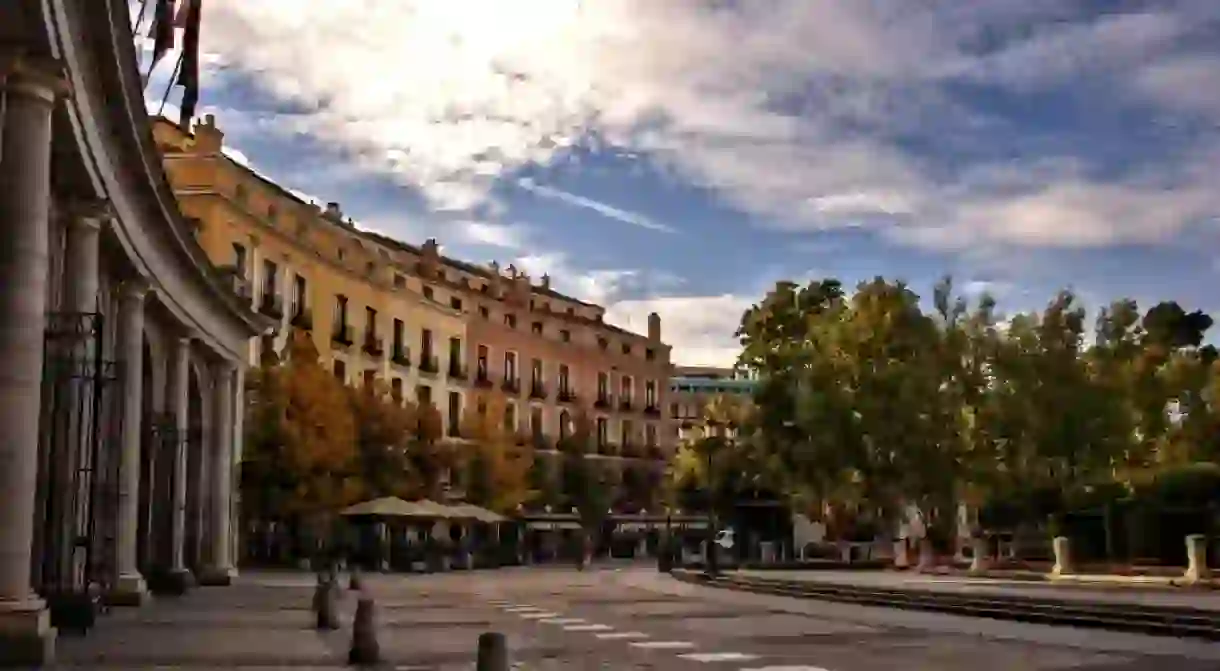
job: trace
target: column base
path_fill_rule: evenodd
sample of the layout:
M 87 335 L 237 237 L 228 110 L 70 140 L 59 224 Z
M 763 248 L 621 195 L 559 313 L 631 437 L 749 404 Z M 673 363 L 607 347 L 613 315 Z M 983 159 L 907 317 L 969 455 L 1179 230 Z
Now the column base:
M 148 582 L 150 591 L 155 595 L 182 596 L 196 585 L 194 575 L 186 567 L 177 569 L 163 569 L 149 575 Z
M 26 602 L 17 603 L 0 601 L 0 668 L 39 667 L 52 665 L 55 661 L 55 644 L 57 636 L 57 630 L 51 626 L 50 614 L 41 600 L 33 599 Z
M 113 590 L 106 596 L 106 603 L 112 606 L 129 607 L 136 607 L 141 606 L 148 601 L 150 597 L 146 583 L 142 575 L 138 573 L 120 575 Z
M 229 586 L 238 573 L 235 567 L 207 567 L 198 575 L 198 584 L 201 586 Z

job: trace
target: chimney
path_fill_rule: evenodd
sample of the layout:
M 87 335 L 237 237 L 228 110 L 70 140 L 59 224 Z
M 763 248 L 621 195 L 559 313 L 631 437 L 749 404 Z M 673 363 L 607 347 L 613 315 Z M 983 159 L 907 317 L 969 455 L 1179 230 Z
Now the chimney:
M 652 342 L 660 342 L 661 338 L 661 319 L 658 313 L 653 312 L 648 315 L 648 339 Z
M 196 152 L 202 154 L 212 154 L 220 152 L 223 144 L 224 133 L 217 128 L 214 114 L 206 114 L 202 120 L 196 122 L 194 129 L 194 144 Z
M 343 214 L 340 206 L 338 202 L 328 202 L 323 216 L 324 216 L 328 219 L 337 223 L 342 223 Z
M 421 248 L 424 258 L 433 261 L 439 260 L 439 246 L 437 240 L 434 238 L 428 238 L 423 244 Z
M 551 285 L 550 278 L 549 274 L 544 274 L 541 278 L 541 285 L 540 283 L 541 288 L 545 290 L 549 290 Z

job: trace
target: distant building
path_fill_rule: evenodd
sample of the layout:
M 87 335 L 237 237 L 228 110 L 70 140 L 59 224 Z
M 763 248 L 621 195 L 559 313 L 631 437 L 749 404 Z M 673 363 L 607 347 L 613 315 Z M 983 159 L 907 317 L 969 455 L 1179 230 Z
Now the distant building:
M 733 369 L 717 367 L 688 367 L 676 366 L 669 382 L 669 415 L 673 421 L 679 439 L 683 436 L 683 432 L 701 417 L 706 406 L 715 398 L 738 399 L 744 403 L 750 402 L 759 381 Z

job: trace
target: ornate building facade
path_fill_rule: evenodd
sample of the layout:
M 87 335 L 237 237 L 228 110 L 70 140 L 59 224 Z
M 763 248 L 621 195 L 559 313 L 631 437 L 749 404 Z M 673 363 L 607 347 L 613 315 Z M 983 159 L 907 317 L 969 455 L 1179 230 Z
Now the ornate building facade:
M 272 326 L 245 306 L 216 272 L 184 221 L 164 174 L 147 119 L 127 3 L 120 0 L 0 2 L 0 202 L 0 358 L 6 371 L 0 378 L 0 494 L 0 666 L 46 664 L 53 656 L 57 620 L 86 618 L 98 596 L 112 604 L 141 604 L 155 578 L 184 590 L 190 582 L 227 583 L 233 574 L 233 490 L 242 433 L 240 408 L 249 340 Z
M 676 429 L 664 412 L 670 369 L 670 348 L 662 342 L 660 316 L 650 315 L 648 334 L 635 334 L 604 322 L 604 308 L 556 292 L 545 275 L 537 282 L 511 266 L 470 264 L 442 255 L 436 239 L 415 246 L 354 227 L 335 202 L 319 209 L 224 155 L 222 132 L 210 116 L 188 131 L 165 119 L 155 120 L 157 141 L 183 211 L 195 219 L 198 240 L 216 264 L 225 267 L 252 307 L 282 324 L 310 325 L 319 350 L 346 380 L 382 378 L 409 399 L 434 403 L 454 435 L 466 405 L 493 391 L 508 395 L 505 423 L 543 453 L 554 453 L 555 442 L 572 430 L 577 413 L 587 414 L 594 432 L 589 457 L 612 467 L 632 487 L 656 480 L 675 444 Z M 255 348 L 282 348 L 283 341 L 266 339 Z

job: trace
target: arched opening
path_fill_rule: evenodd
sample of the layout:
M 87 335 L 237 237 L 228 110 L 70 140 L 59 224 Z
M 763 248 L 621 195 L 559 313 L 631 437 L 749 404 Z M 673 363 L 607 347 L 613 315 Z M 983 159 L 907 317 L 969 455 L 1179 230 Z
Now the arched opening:
M 184 519 L 183 549 L 185 562 L 188 568 L 197 573 L 202 569 L 203 528 L 202 523 L 205 518 L 202 509 L 204 486 L 207 481 L 204 469 L 204 402 L 200 380 L 196 369 L 192 365 L 189 369 L 188 380 L 188 433 L 184 444 L 187 476 L 185 484 L 186 494 L 186 508 Z
M 152 567 L 153 559 L 153 533 L 152 502 L 155 496 L 152 486 L 155 470 L 155 442 L 157 423 L 153 399 L 154 393 L 153 361 L 151 344 L 145 335 L 142 344 L 141 424 L 140 457 L 140 480 L 138 494 L 138 504 L 137 565 L 142 574 L 148 575 Z

